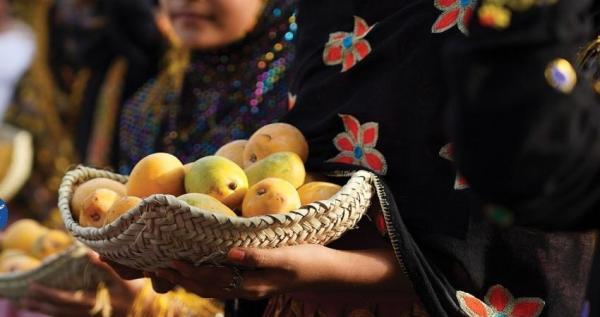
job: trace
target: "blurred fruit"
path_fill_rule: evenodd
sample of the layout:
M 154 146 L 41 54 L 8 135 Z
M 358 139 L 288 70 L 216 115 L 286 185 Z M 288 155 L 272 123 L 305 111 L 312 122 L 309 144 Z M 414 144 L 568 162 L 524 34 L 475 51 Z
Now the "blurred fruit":
M 33 257 L 27 255 L 23 253 L 13 252 L 11 251 L 9 255 L 4 253 L 11 250 L 8 250 L 3 252 L 0 256 L 0 273 L 11 273 L 28 271 L 37 268 L 41 263 L 41 261 Z
M 84 200 L 83 207 L 79 219 L 80 225 L 86 227 L 95 227 L 100 228 L 105 224 L 109 209 L 120 196 L 114 191 L 106 189 L 97 189 Z
M 246 145 L 243 154 L 243 163 L 245 168 L 265 158 L 274 153 L 281 152 L 295 152 L 304 163 L 308 157 L 308 144 L 305 138 L 299 130 L 290 124 L 282 123 L 275 123 L 266 125 L 259 129 L 251 136 Z
M 324 182 L 310 182 L 302 186 L 298 189 L 298 193 L 300 197 L 301 202 L 302 206 L 316 201 L 329 199 L 338 192 L 341 188 L 341 186 L 332 183 Z
M 199 193 L 189 193 L 178 197 L 177 198 L 185 202 L 190 205 L 201 209 L 218 213 L 228 216 L 237 216 L 235 212 L 215 198 L 211 196 L 205 194 Z
M 79 185 L 75 190 L 73 196 L 71 200 L 71 210 L 73 214 L 75 220 L 77 220 L 81 212 L 83 205 L 83 201 L 93 192 L 98 189 L 102 188 L 111 190 L 122 196 L 126 195 L 126 189 L 125 185 L 117 181 L 106 178 L 94 178 Z
M 121 197 L 114 202 L 108 211 L 105 221 L 104 225 L 111 223 L 123 214 L 127 212 L 137 206 L 142 202 L 142 199 L 134 196 L 125 196 Z
M 128 196 L 134 196 L 144 198 L 154 194 L 168 194 L 176 196 L 183 194 L 184 190 L 183 181 L 185 173 L 184 167 L 180 160 L 171 154 L 163 153 L 155 153 L 145 157 L 136 164 L 133 169 L 126 184 Z
M 293 185 L 283 179 L 275 178 L 267 178 L 250 187 L 245 197 L 242 206 L 242 215 L 245 217 L 250 217 L 268 214 L 286 213 L 301 206 L 299 195 Z
M 243 161 L 243 155 L 244 149 L 249 140 L 236 140 L 228 143 L 224 145 L 220 148 L 217 151 L 214 155 L 224 157 L 232 161 L 238 165 L 238 166 L 242 167 L 244 166 Z
M 303 162 L 299 156 L 292 152 L 278 152 L 271 155 L 246 168 L 245 172 L 248 178 L 249 187 L 266 178 L 272 177 L 284 179 L 290 183 L 296 188 L 300 187 L 304 182 L 305 176 L 306 174 Z
M 31 255 L 41 260 L 50 255 L 55 254 L 61 252 L 65 250 L 73 244 L 73 239 L 66 233 L 60 230 L 50 230 L 45 234 L 39 237 L 35 243 L 32 250 Z
M 21 250 L 28 253 L 32 251 L 34 245 L 38 238 L 44 235 L 49 230 L 43 227 L 36 221 L 29 219 L 22 219 L 15 222 L 8 227 L 4 233 L 4 237 L 2 241 L 3 249 L 14 249 Z
M 248 181 L 245 173 L 239 166 L 230 160 L 219 156 L 206 156 L 194 162 L 192 168 L 185 176 L 185 188 L 188 193 L 200 193 L 212 196 L 231 208 L 236 208 L 241 204 L 248 187 Z

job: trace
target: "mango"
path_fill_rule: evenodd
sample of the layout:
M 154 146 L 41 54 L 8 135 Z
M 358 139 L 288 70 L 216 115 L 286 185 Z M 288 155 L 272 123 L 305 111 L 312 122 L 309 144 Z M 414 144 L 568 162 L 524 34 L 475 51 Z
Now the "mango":
M 183 165 L 177 157 L 167 153 L 155 153 L 145 157 L 135 165 L 129 177 L 126 187 L 128 196 L 134 196 L 144 198 L 156 194 L 168 194 L 178 196 L 184 193 L 184 187 L 183 183 L 185 172 Z
M 276 214 L 285 213 L 299 208 L 301 204 L 299 196 L 294 186 L 285 180 L 277 178 L 267 178 L 250 187 L 245 197 L 242 206 L 242 215 L 245 217 L 251 217 L 269 214 Z
M 97 189 L 84 200 L 83 208 L 79 217 L 79 222 L 81 226 L 88 227 L 94 227 L 99 228 L 103 226 L 106 222 L 109 210 L 112 206 L 120 197 L 116 192 L 106 189 Z
M 32 270 L 36 268 L 41 265 L 41 261 L 35 258 L 22 253 L 13 253 L 9 255 L 5 255 L 0 257 L 0 273 L 9 273 L 22 272 Z
M 266 125 L 259 129 L 251 136 L 246 145 L 243 154 L 243 163 L 245 168 L 265 158 L 274 153 L 281 152 L 293 152 L 297 154 L 303 162 L 306 162 L 309 150 L 307 141 L 301 132 L 295 127 L 289 124 L 283 123 L 275 123 Z
M 22 219 L 13 223 L 6 229 L 2 243 L 3 249 L 14 249 L 21 250 L 28 253 L 32 251 L 37 239 L 46 233 L 48 229 L 42 226 L 36 221 L 29 219 Z
M 110 208 L 107 213 L 104 225 L 111 223 L 123 214 L 134 208 L 139 205 L 143 200 L 139 198 L 134 196 L 123 196 L 115 201 Z
M 188 193 L 200 193 L 209 195 L 217 199 L 230 208 L 236 208 L 241 204 L 248 187 L 248 180 L 243 170 L 236 164 L 230 160 L 219 156 L 207 156 L 195 161 L 189 172 L 185 176 L 185 188 Z
M 272 154 L 266 158 L 246 168 L 245 172 L 248 178 L 249 186 L 251 186 L 259 182 L 264 179 L 271 177 L 280 178 L 287 181 L 297 188 L 304 184 L 304 180 L 306 175 L 304 165 L 300 157 L 296 154 L 292 152 L 281 152 Z
M 73 239 L 66 233 L 62 231 L 58 230 L 49 230 L 47 233 L 38 238 L 38 239 L 34 245 L 31 254 L 36 258 L 41 260 L 48 256 L 61 252 L 65 250 L 73 244 Z
M 244 165 L 243 160 L 243 154 L 245 147 L 249 140 L 236 140 L 228 143 L 224 145 L 220 148 L 217 151 L 214 155 L 224 157 L 234 162 L 239 166 L 243 168 Z
M 185 202 L 190 205 L 207 211 L 210 211 L 228 216 L 234 217 L 237 216 L 235 212 L 215 198 L 211 196 L 205 194 L 197 193 L 190 193 L 177 197 L 177 198 Z
M 83 205 L 83 201 L 93 192 L 98 189 L 102 188 L 111 190 L 122 196 L 126 195 L 126 189 L 125 185 L 117 181 L 106 178 L 94 178 L 79 185 L 75 190 L 73 196 L 71 200 L 71 211 L 73 214 L 75 220 L 78 220 L 78 216 L 80 215 Z
M 332 183 L 324 182 L 311 182 L 305 184 L 298 189 L 298 193 L 300 197 L 301 204 L 304 205 L 317 201 L 329 199 L 338 192 L 341 188 L 341 186 Z

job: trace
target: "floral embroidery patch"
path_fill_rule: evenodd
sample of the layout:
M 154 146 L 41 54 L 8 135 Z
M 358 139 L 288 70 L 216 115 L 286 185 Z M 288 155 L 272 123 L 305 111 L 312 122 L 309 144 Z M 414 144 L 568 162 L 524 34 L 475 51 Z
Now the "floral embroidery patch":
M 507 289 L 500 285 L 495 285 L 490 288 L 484 298 L 485 302 L 482 301 L 470 294 L 461 291 L 457 291 L 456 296 L 459 302 L 461 308 L 466 315 L 470 317 L 536 317 L 540 315 L 546 302 L 539 298 L 520 298 L 514 299 L 512 295 Z
M 452 143 L 448 143 L 440 149 L 439 153 L 440 157 L 441 157 L 452 162 L 454 162 L 454 152 L 453 145 Z M 463 190 L 469 188 L 469 186 L 465 178 L 458 172 L 457 172 L 454 185 L 454 189 L 457 190 Z
M 434 0 L 435 7 L 443 12 L 436 20 L 432 27 L 432 33 L 443 33 L 456 25 L 463 34 L 468 34 L 468 30 L 467 28 L 470 20 L 473 14 L 474 7 L 476 6 L 477 0 Z
M 378 123 L 374 122 L 369 122 L 362 124 L 354 117 L 350 115 L 340 114 L 342 120 L 346 131 L 338 134 L 333 141 L 334 145 L 340 152 L 338 155 L 327 161 L 333 162 L 358 165 L 366 167 L 381 175 L 387 174 L 387 163 L 382 153 L 375 149 L 378 139 Z
M 344 32 L 335 32 L 330 34 L 328 42 L 325 44 L 325 48 L 323 52 L 323 60 L 325 64 L 331 66 L 339 64 L 342 64 L 342 68 L 341 72 L 347 71 L 368 55 L 371 51 L 371 47 L 368 41 L 364 38 L 371 30 L 374 26 L 368 26 L 364 19 L 356 16 L 354 18 L 354 29 L 352 33 Z

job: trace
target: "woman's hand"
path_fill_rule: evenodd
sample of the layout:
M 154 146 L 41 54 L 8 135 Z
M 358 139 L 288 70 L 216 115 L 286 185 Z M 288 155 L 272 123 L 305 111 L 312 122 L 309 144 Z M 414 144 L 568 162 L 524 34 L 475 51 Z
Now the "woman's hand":
M 290 293 L 310 291 L 311 293 L 332 291 L 349 293 L 380 292 L 410 292 L 410 286 L 396 260 L 392 250 L 386 249 L 379 249 L 359 251 L 340 251 L 318 245 L 301 245 L 274 249 L 233 248 L 228 254 L 228 260 L 242 267 L 241 279 L 237 279 L 231 268 L 210 266 L 196 267 L 184 262 L 174 261 L 171 268 L 157 270 L 156 275 L 182 287 L 202 297 L 224 299 L 235 298 L 259 299 L 283 293 Z
M 96 291 L 67 291 L 51 288 L 37 284 L 31 284 L 25 296 L 20 303 L 23 308 L 28 310 L 35 311 L 52 316 L 60 317 L 65 316 L 81 317 L 82 316 L 89 316 L 91 311 L 96 305 Z M 141 281 L 126 281 L 120 278 L 112 268 L 98 258 L 97 254 L 90 252 L 89 256 L 91 264 L 107 272 L 108 279 L 106 282 L 110 295 L 110 301 L 112 309 L 112 316 L 118 317 L 127 315 L 137 293 L 141 289 L 142 285 Z
M 151 278 L 153 288 L 157 293 L 162 294 L 166 293 L 171 290 L 175 287 L 175 285 L 163 279 L 158 277 L 152 272 L 146 272 L 125 266 L 115 262 L 109 260 L 103 257 L 100 257 L 100 260 L 110 267 L 122 278 L 126 280 L 130 280 L 137 279 L 145 277 Z

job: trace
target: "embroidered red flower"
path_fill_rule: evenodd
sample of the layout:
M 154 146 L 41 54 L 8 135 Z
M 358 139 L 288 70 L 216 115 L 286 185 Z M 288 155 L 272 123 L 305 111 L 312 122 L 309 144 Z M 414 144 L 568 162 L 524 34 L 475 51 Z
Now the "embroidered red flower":
M 368 168 L 381 175 L 387 174 L 387 164 L 385 158 L 379 151 L 375 149 L 378 139 L 378 123 L 374 122 L 368 122 L 361 125 L 359 121 L 354 117 L 349 115 L 340 114 L 346 131 L 338 134 L 333 141 L 334 145 L 341 153 L 327 161 L 350 164 L 360 165 Z
M 325 46 L 323 54 L 323 60 L 325 64 L 330 66 L 340 64 L 342 64 L 342 68 L 341 72 L 344 72 L 351 68 L 368 55 L 371 51 L 371 47 L 368 41 L 364 38 L 371 30 L 374 26 L 369 26 L 362 18 L 355 16 L 354 19 L 354 29 L 352 33 L 344 32 L 337 32 L 329 34 L 329 39 Z
M 465 292 L 457 291 L 456 296 L 459 302 L 461 308 L 466 315 L 470 317 L 536 317 L 540 315 L 546 302 L 539 298 L 520 298 L 514 299 L 512 295 L 507 289 L 500 285 L 495 285 L 490 288 L 487 293 L 483 302 L 475 297 Z
M 434 4 L 437 9 L 444 11 L 435 22 L 432 27 L 432 33 L 441 33 L 446 31 L 456 25 L 461 32 L 468 35 L 468 30 L 467 28 L 470 20 L 473 14 L 474 7 L 476 6 L 477 0 L 434 0 Z
M 440 149 L 439 154 L 442 158 L 446 159 L 452 162 L 454 162 L 454 158 L 453 147 L 452 143 L 448 143 Z M 469 188 L 469 186 L 465 178 L 458 172 L 457 172 L 454 185 L 454 189 L 457 190 L 463 190 Z

